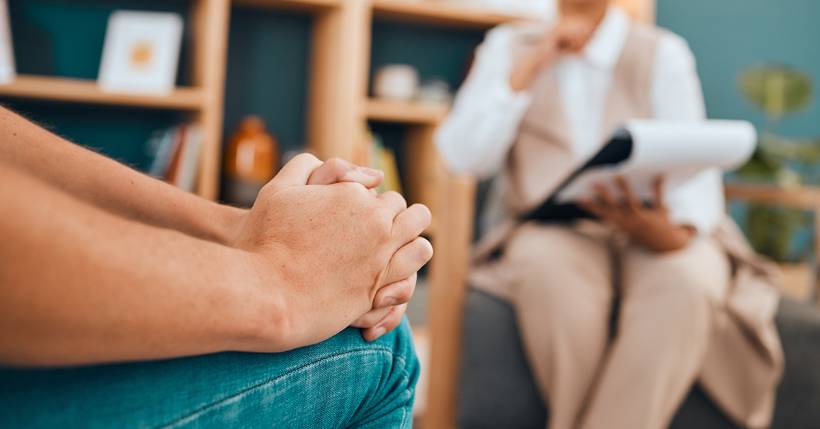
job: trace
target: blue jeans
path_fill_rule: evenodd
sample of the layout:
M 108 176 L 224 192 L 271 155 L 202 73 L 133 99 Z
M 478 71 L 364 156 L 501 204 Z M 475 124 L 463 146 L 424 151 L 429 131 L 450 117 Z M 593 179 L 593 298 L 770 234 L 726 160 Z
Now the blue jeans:
M 0 428 L 71 427 L 110 427 L 114 428 L 167 427 L 366 428 L 410 428 L 412 424 L 412 407 L 419 368 L 408 323 L 404 321 L 396 330 L 372 343 L 363 342 L 358 329 L 349 329 L 322 343 L 282 354 L 226 353 L 161 361 L 62 369 L 34 370 L 0 369 Z

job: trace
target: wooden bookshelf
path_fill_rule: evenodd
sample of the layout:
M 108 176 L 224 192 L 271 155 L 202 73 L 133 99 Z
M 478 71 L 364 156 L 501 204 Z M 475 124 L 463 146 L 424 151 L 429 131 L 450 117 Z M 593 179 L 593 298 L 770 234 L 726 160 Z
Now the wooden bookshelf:
M 18 75 L 15 80 L 9 83 L 0 85 L 0 96 L 26 99 L 47 100 L 91 104 L 134 106 L 146 108 L 172 109 L 179 110 L 197 110 L 202 107 L 203 95 L 199 89 L 193 88 L 178 88 L 166 95 L 150 95 L 110 92 L 105 91 L 99 88 L 96 81 L 53 77 L 26 75 Z
M 306 11 L 310 12 L 325 11 L 340 7 L 344 0 L 233 0 L 233 3 L 237 5 L 246 6 L 272 8 L 288 10 Z
M 489 28 L 501 24 L 525 18 L 521 16 L 500 13 L 478 7 L 473 7 L 451 3 L 441 0 L 372 0 L 373 12 L 375 16 L 404 21 L 444 25 L 452 27 L 462 27 Z
M 446 117 L 449 108 L 446 104 L 423 102 L 413 102 L 376 99 L 371 98 L 365 102 L 365 116 L 370 120 L 384 122 L 391 122 L 407 124 L 421 124 L 436 125 Z

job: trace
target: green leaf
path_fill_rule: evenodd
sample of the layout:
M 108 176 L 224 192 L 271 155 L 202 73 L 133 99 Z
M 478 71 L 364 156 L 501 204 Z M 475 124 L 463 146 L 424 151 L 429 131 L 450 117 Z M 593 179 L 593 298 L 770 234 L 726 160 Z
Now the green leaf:
M 779 120 L 784 116 L 804 109 L 812 100 L 813 87 L 811 79 L 808 75 L 787 66 L 773 65 L 763 65 L 745 70 L 740 77 L 740 88 L 747 99 L 758 107 L 772 120 Z

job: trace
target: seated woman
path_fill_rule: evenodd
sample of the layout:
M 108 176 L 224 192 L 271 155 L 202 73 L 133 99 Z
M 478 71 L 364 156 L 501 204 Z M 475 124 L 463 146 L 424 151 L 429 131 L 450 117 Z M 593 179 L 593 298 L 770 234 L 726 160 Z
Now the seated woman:
M 491 31 L 478 51 L 474 67 L 458 95 L 453 111 L 436 136 L 439 149 L 450 168 L 487 178 L 502 170 L 496 189 L 503 193 L 506 222 L 491 231 L 479 246 L 471 284 L 510 299 L 516 309 L 528 359 L 549 410 L 551 429 L 587 428 L 658 429 L 667 426 L 689 389 L 698 379 L 721 408 L 743 427 L 764 427 L 769 424 L 782 358 L 772 319 L 777 300 L 764 264 L 760 264 L 732 225 L 726 223 L 720 172 L 706 171 L 666 194 L 660 177 L 656 183 L 654 201 L 645 206 L 622 179 L 615 186 L 620 196 L 599 185 L 597 199 L 580 204 L 593 218 L 553 224 L 515 221 L 545 200 L 571 172 L 594 154 L 618 126 L 630 119 L 702 120 L 706 116 L 692 53 L 682 39 L 666 31 L 631 22 L 625 12 L 603 0 L 559 0 L 560 19 L 556 25 L 534 22 L 506 25 Z
M 296 156 L 260 193 L 251 211 L 215 204 L 138 173 L 108 159 L 71 144 L 0 107 L 0 290 L 0 427 L 287 427 L 291 428 L 411 427 L 415 384 L 419 370 L 404 312 L 415 287 L 416 273 L 432 256 L 431 244 L 419 236 L 432 219 L 426 206 L 408 206 L 399 194 L 373 192 L 384 176 L 379 172 L 335 160 L 323 164 L 311 155 Z

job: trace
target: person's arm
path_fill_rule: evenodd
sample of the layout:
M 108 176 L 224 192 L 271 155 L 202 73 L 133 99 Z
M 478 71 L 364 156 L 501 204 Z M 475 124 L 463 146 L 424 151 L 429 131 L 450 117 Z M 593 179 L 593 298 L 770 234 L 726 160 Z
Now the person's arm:
M 6 108 L 0 107 L 0 138 L 5 143 L 0 146 L 0 159 L 20 171 L 37 178 L 90 204 L 124 217 L 157 226 L 177 230 L 193 236 L 223 243 L 228 242 L 232 238 L 234 224 L 243 216 L 244 211 L 215 203 L 182 191 L 173 186 L 140 173 L 104 156 L 70 142 L 36 125 Z
M 404 209 L 404 202 L 393 193 L 378 197 L 359 184 L 348 183 L 325 186 L 306 186 L 307 178 L 321 163 L 313 157 L 301 156 L 290 163 L 266 188 L 241 230 L 238 249 L 123 218 L 79 200 L 17 170 L 4 166 L 0 171 L 0 187 L 0 359 L 1 364 L 29 366 L 68 365 L 175 357 L 230 350 L 266 352 L 283 351 L 318 342 L 339 332 L 371 308 L 386 285 L 408 278 L 430 259 L 431 246 L 418 236 L 430 222 L 429 212 L 422 205 Z
M 157 228 L 121 218 L 79 201 L 35 179 L 9 168 L 0 169 L 0 204 L 0 237 L 0 363 L 31 366 L 74 364 L 180 356 L 246 347 L 241 341 L 251 341 L 262 312 L 251 313 L 255 301 L 271 300 L 258 292 L 262 290 L 247 253 L 169 230 Z
M 443 159 L 450 169 L 456 172 L 467 172 L 482 178 L 490 177 L 500 168 L 507 153 L 514 142 L 519 126 L 532 99 L 531 87 L 544 69 L 549 69 L 562 54 L 581 51 L 596 28 L 592 21 L 580 18 L 564 19 L 552 28 L 545 28 L 535 42 L 518 48 L 514 39 L 520 36 L 518 27 L 503 26 L 491 31 L 482 45 L 478 48 L 474 65 L 467 79 L 458 92 L 452 111 L 437 133 L 436 142 Z M 532 27 L 539 32 L 544 23 L 532 23 Z M 520 50 L 517 55 L 513 50 Z
M 653 251 L 666 252 L 680 249 L 688 245 L 695 237 L 709 234 L 723 217 L 724 203 L 721 174 L 716 170 L 707 170 L 669 192 L 664 191 L 662 177 L 655 183 L 655 197 L 649 206 L 642 205 L 624 180 L 615 181 L 620 195 L 613 194 L 607 187 L 598 186 L 596 200 L 582 202 L 583 207 L 603 220 L 628 233 L 634 241 Z M 673 35 L 662 38 L 658 48 L 652 90 L 653 118 L 665 120 L 696 121 L 706 119 L 702 93 L 693 55 L 683 39 Z
M 510 75 L 513 67 L 512 48 L 513 28 L 501 27 L 491 31 L 482 45 L 478 48 L 473 66 L 466 80 L 457 94 L 452 111 L 437 132 L 436 143 L 446 165 L 455 172 L 473 174 L 483 178 L 491 176 L 499 169 L 509 148 L 513 143 L 517 129 L 530 102 L 530 94 L 526 91 L 516 92 L 510 88 Z
M 228 245 L 234 240 L 240 223 L 248 211 L 209 201 L 126 167 L 118 162 L 63 139 L 4 108 L 0 107 L 0 138 L 4 143 L 0 148 L 0 161 L 41 180 L 84 201 L 118 215 L 148 224 L 176 230 L 197 237 Z M 332 176 L 341 172 L 337 161 L 331 160 L 318 181 L 328 185 L 331 181 L 356 181 L 370 187 L 378 186 L 383 177 L 381 172 L 359 167 L 345 169 L 343 177 Z
M 676 35 L 670 34 L 662 39 L 658 47 L 658 52 L 655 63 L 655 74 L 652 91 L 653 117 L 658 119 L 667 120 L 697 121 L 706 119 L 703 95 L 694 57 L 685 40 Z M 725 203 L 721 171 L 715 169 L 711 169 L 701 173 L 670 191 L 667 196 L 666 204 L 669 208 L 672 220 L 679 225 L 685 225 L 695 230 L 698 235 L 709 235 L 719 223 L 725 213 Z

